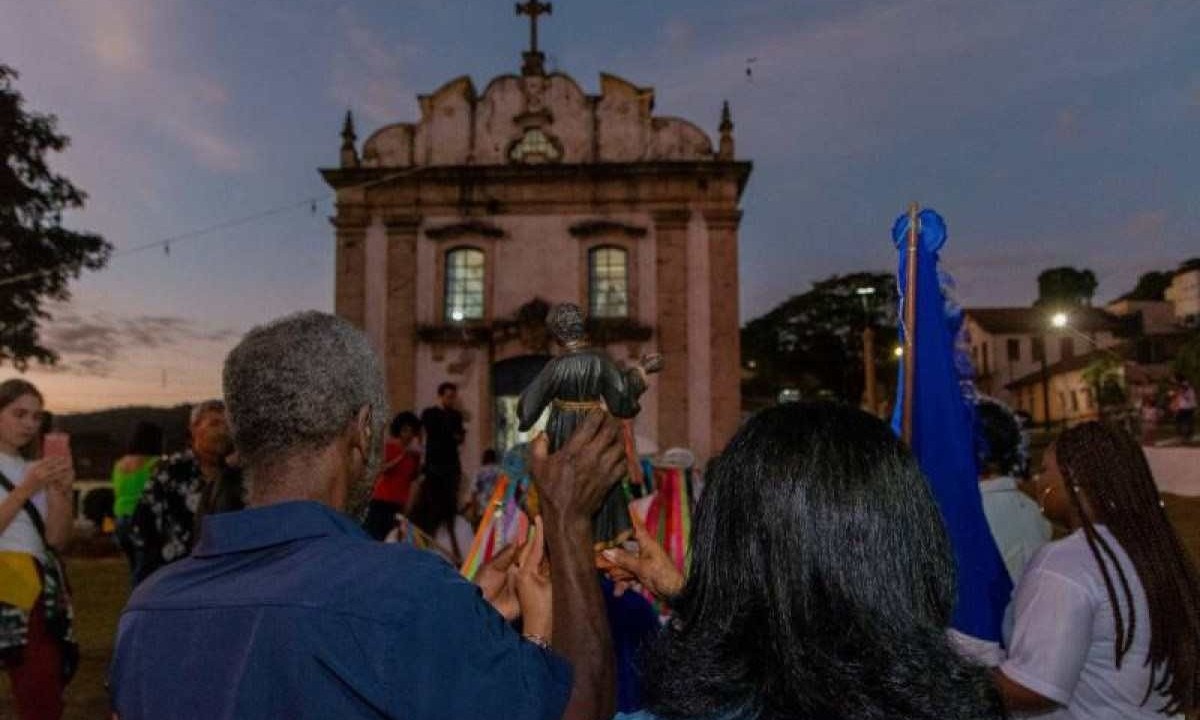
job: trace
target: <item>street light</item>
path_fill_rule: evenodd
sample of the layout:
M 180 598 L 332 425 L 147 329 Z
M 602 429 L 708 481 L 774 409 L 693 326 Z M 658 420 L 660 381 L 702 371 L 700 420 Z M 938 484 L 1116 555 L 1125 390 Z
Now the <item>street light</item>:
M 902 358 L 904 354 L 904 347 L 899 345 L 894 348 L 893 353 L 894 357 L 898 359 Z
M 1111 358 L 1121 362 L 1125 360 L 1109 349 L 1101 346 L 1094 337 L 1079 330 L 1071 326 L 1070 321 L 1070 316 L 1064 312 L 1056 312 L 1050 318 L 1050 323 L 1053 328 L 1060 330 L 1064 330 L 1077 337 L 1081 338 L 1094 348 L 1094 349 L 1107 355 Z
M 864 315 L 863 345 L 864 383 L 864 401 L 868 411 L 872 414 L 877 414 L 877 387 L 874 354 L 874 331 L 871 325 L 871 319 L 868 299 L 876 293 L 876 288 L 872 286 L 857 287 L 855 293 L 861 298 Z

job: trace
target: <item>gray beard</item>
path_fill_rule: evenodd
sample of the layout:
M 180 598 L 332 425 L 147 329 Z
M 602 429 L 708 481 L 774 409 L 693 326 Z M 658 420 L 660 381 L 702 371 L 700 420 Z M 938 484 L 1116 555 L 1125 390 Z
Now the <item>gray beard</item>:
M 382 465 L 384 436 L 382 424 L 372 428 L 371 445 L 367 452 L 363 475 L 347 488 L 347 494 L 345 512 L 349 516 L 361 521 L 365 518 L 366 511 L 372 494 L 376 478 Z

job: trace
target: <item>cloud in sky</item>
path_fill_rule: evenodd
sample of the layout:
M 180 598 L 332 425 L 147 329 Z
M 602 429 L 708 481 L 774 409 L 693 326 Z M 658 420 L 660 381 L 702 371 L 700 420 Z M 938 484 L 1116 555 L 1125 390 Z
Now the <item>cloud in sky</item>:
M 230 329 L 208 327 L 196 320 L 182 317 L 145 315 L 131 317 L 114 315 L 103 311 L 78 312 L 69 308 L 55 313 L 54 319 L 43 328 L 42 343 L 60 354 L 60 362 L 55 366 L 40 369 L 44 372 L 68 374 L 87 377 L 108 378 L 125 366 L 163 349 L 191 358 L 211 344 L 228 344 L 238 335 Z
M 349 5 L 338 7 L 335 17 L 335 25 L 338 38 L 338 48 L 333 57 L 331 96 L 338 104 L 355 110 L 363 123 L 360 128 L 382 125 L 402 120 L 413 120 L 416 109 L 415 92 L 405 85 L 405 72 L 408 64 L 416 59 L 420 51 L 414 44 L 391 41 L 382 36 Z
M 36 3 L 37 9 L 21 19 L 21 30 L 28 35 L 39 34 L 24 24 L 34 24 L 75 41 L 58 44 L 55 49 L 70 53 L 68 71 L 79 79 L 78 92 L 95 107 L 120 117 L 119 121 L 106 123 L 107 128 L 118 129 L 119 136 L 104 139 L 128 147 L 132 141 L 142 140 L 142 152 L 149 148 L 147 130 L 186 150 L 196 162 L 212 171 L 237 174 L 253 166 L 254 150 L 233 131 L 223 111 L 229 100 L 229 91 L 217 76 L 216 68 L 184 56 L 181 45 L 172 41 L 172 6 L 151 0 L 109 0 L 101 3 Z

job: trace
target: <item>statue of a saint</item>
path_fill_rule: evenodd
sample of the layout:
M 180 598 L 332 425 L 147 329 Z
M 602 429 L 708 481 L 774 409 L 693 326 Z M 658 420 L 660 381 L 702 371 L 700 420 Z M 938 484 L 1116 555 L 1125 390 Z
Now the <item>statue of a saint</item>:
M 583 311 L 573 303 L 555 306 L 547 319 L 547 326 L 562 350 L 560 355 L 550 360 L 520 398 L 518 409 L 521 432 L 529 432 L 547 406 L 551 409 L 546 431 L 552 453 L 565 445 L 588 411 L 601 409 L 622 420 L 631 420 L 640 412 L 639 398 L 646 391 L 648 375 L 660 371 L 663 364 L 661 355 L 645 355 L 633 369 L 621 369 L 603 350 L 588 346 Z M 594 520 L 594 537 L 597 542 L 606 543 L 616 540 L 621 533 L 630 529 L 627 497 L 619 485 L 614 487 Z M 626 426 L 627 452 L 632 452 L 632 431 Z

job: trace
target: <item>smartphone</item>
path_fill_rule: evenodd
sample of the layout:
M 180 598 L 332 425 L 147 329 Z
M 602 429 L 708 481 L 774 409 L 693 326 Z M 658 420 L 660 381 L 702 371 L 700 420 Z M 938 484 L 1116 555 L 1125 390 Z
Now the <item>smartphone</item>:
M 71 458 L 70 441 L 70 434 L 61 432 L 52 432 L 46 434 L 43 439 L 43 458 Z

